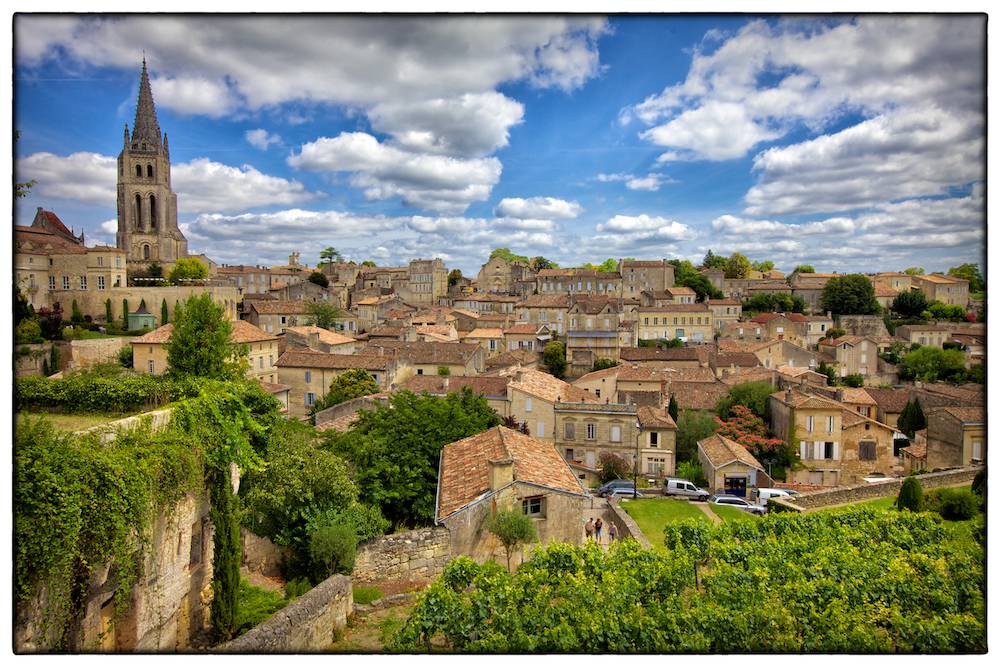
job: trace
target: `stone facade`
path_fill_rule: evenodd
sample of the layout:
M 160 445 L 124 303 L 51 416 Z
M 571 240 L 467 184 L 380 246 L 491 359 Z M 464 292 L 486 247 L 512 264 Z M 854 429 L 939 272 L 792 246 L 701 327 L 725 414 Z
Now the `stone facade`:
M 359 545 L 352 577 L 354 583 L 370 583 L 382 581 L 428 581 L 438 577 L 452 557 L 450 534 L 447 528 L 437 526 L 381 536 Z
M 341 575 L 333 575 L 245 634 L 219 648 L 221 653 L 269 653 L 324 652 L 334 643 L 335 635 L 345 627 L 353 609 L 352 578 Z

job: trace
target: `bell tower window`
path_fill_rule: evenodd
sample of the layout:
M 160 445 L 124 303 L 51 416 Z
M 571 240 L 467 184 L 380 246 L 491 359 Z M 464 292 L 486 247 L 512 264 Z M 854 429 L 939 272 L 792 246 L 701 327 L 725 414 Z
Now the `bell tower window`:
M 156 200 L 154 195 L 149 195 L 150 221 L 150 225 L 152 228 L 156 228 L 157 224 Z
M 151 252 L 149 244 L 143 244 L 142 249 L 143 255 L 143 259 L 147 259 L 146 260 L 150 259 Z
M 142 211 L 141 196 L 137 193 L 135 196 L 135 220 L 136 228 L 141 228 L 142 224 Z
M 150 163 L 150 165 L 147 165 L 147 175 L 149 178 L 153 178 L 154 173 L 153 171 L 153 167 Z
M 136 177 L 141 179 L 142 175 L 142 169 L 141 165 L 137 164 L 136 167 Z

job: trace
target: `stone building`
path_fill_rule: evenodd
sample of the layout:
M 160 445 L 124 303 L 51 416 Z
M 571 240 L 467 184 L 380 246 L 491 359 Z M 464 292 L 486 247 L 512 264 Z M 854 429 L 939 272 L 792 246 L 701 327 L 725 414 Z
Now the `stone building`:
M 956 305 L 966 308 L 969 302 L 969 282 L 963 279 L 937 274 L 912 276 L 912 286 L 924 292 L 928 302 L 938 301 L 946 305 Z
M 540 544 L 556 542 L 578 544 L 583 542 L 583 514 L 589 495 L 566 463 L 547 442 L 498 426 L 477 435 L 445 445 L 441 453 L 436 501 L 435 522 L 449 529 L 452 555 L 467 555 L 478 561 L 494 560 L 504 563 L 506 555 L 501 544 L 485 525 L 489 517 L 499 511 L 518 510 L 532 519 Z M 530 545 L 523 545 L 512 561 L 512 566 L 521 563 Z
M 328 392 L 332 381 L 343 372 L 353 369 L 364 369 L 373 377 L 380 388 L 387 389 L 396 380 L 397 360 L 393 355 L 365 354 L 331 354 L 296 348 L 287 350 L 277 360 L 278 382 L 289 387 L 288 402 L 288 412 L 290 416 L 297 417 L 305 416 L 313 404 Z
M 706 301 L 711 311 L 715 330 L 720 331 L 725 323 L 738 322 L 742 314 L 742 302 L 737 299 L 708 299 Z
M 892 475 L 895 464 L 894 442 L 897 429 L 862 415 L 857 410 L 843 410 L 842 415 L 841 454 L 839 484 L 846 485 L 862 483 L 865 477 L 878 473 L 885 475 Z
M 825 486 L 836 486 L 841 483 L 840 474 L 842 455 L 842 430 L 843 406 L 835 401 L 806 393 L 790 387 L 785 390 L 771 395 L 769 401 L 772 432 L 790 442 L 798 451 L 802 467 L 792 472 L 789 481 Z
M 670 339 L 677 338 L 687 342 L 712 342 L 715 333 L 712 312 L 707 304 L 701 303 L 663 305 L 658 307 L 639 307 L 638 312 L 638 340 Z
M 619 265 L 619 273 L 622 279 L 622 296 L 638 297 L 643 290 L 663 290 L 674 285 L 674 267 L 666 260 L 620 260 Z
M 733 495 L 743 497 L 748 497 L 748 490 L 760 486 L 763 481 L 769 479 L 759 461 L 744 447 L 738 443 L 718 434 L 714 434 L 698 442 L 698 456 L 705 477 L 708 481 L 708 490 L 715 494 Z
M 437 375 L 445 368 L 450 376 L 472 376 L 481 374 L 485 369 L 486 354 L 478 344 L 388 340 L 371 340 L 362 351 L 368 354 L 383 354 L 397 357 L 399 364 L 395 382 L 401 382 L 414 375 Z
M 407 276 L 408 280 L 404 296 L 409 303 L 427 305 L 437 305 L 442 297 L 447 297 L 448 287 L 448 271 L 444 263 L 440 258 L 429 260 L 413 260 L 409 263 Z
M 169 146 L 166 134 L 161 134 L 157 118 L 145 61 L 143 59 L 136 113 L 131 135 L 125 126 L 123 147 L 118 157 L 117 191 L 118 225 L 116 247 L 126 250 L 128 261 L 137 264 L 157 262 L 167 270 L 179 259 L 188 257 L 188 243 L 177 224 L 177 198 L 171 187 Z
M 528 266 L 521 261 L 510 261 L 498 255 L 489 259 L 480 269 L 476 281 L 480 290 L 485 292 L 510 294 L 515 292 L 516 283 L 532 280 L 535 275 Z
M 566 352 L 567 370 L 570 375 L 581 375 L 589 371 L 599 359 L 609 359 L 617 362 L 620 348 L 635 344 L 632 338 L 633 330 L 622 329 L 621 308 L 620 299 L 612 297 L 592 296 L 573 296 L 567 313 Z
M 589 467 L 598 467 L 601 453 L 611 453 L 626 461 L 631 469 L 635 464 L 639 451 L 639 423 L 636 416 L 637 406 L 587 401 L 583 402 L 558 401 L 553 405 L 554 425 L 554 443 L 557 451 L 568 461 L 578 461 Z
M 308 308 L 308 301 L 287 301 L 257 300 L 250 302 L 246 319 L 255 326 L 269 333 L 279 334 L 284 332 L 287 328 L 305 325 L 311 321 Z
M 410 391 L 416 394 L 426 393 L 433 396 L 443 397 L 450 393 L 459 392 L 467 388 L 475 395 L 485 397 L 489 406 L 495 410 L 500 417 L 508 417 L 510 405 L 507 388 L 511 378 L 502 376 L 458 376 L 414 375 L 397 385 L 397 390 L 403 390 Z
M 538 294 L 588 294 L 620 297 L 622 293 L 622 275 L 618 272 L 603 272 L 592 269 L 574 268 L 567 269 L 544 269 L 538 272 L 536 279 Z
M 333 331 L 314 326 L 285 327 L 285 343 L 288 348 L 307 348 L 319 352 L 339 354 L 353 354 L 358 343 L 355 339 Z
M 555 419 L 554 410 L 555 404 L 561 402 L 579 402 L 602 403 L 603 401 L 583 390 L 536 369 L 515 367 L 501 370 L 500 374 L 511 378 L 507 388 L 510 399 L 509 414 L 515 417 L 518 422 L 526 421 L 533 437 L 551 442 L 554 440 Z
M 660 478 L 674 475 L 676 464 L 676 445 L 677 425 L 663 406 L 638 406 L 636 414 L 640 427 L 639 438 L 640 462 L 639 471 L 642 475 Z
M 245 321 L 237 320 L 232 323 L 232 332 L 230 340 L 233 344 L 246 346 L 248 354 L 247 359 L 249 365 L 246 377 L 270 383 L 278 383 L 278 374 L 275 364 L 278 358 L 278 336 L 267 333 Z M 166 345 L 172 336 L 173 324 L 168 323 L 142 336 L 132 339 L 133 367 L 139 373 L 159 375 L 168 370 Z
M 566 294 L 537 294 L 530 297 L 514 306 L 514 311 L 519 322 L 541 325 L 546 325 L 557 335 L 563 335 L 566 330 L 566 314 L 570 306 L 570 297 Z
M 938 468 L 946 468 L 985 464 L 987 455 L 987 442 L 985 434 L 985 411 L 983 407 L 945 407 L 927 409 L 927 434 L 926 467 L 931 470 Z

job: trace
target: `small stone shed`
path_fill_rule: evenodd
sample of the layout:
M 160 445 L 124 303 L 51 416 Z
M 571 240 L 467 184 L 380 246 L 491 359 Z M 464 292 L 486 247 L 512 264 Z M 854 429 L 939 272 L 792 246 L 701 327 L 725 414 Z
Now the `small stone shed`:
M 717 494 L 726 494 L 747 497 L 749 489 L 756 487 L 763 481 L 771 483 L 760 463 L 741 445 L 721 435 L 715 434 L 698 442 L 698 457 L 711 492 Z

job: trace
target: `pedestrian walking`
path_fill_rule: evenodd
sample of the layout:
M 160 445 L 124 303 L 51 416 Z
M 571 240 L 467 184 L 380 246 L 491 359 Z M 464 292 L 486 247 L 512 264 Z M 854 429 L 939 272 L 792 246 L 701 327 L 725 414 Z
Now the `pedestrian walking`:
M 600 544 L 602 540 L 602 534 L 603 522 L 601 518 L 598 518 L 594 525 L 594 529 L 596 538 L 596 541 Z
M 609 527 L 609 543 L 615 541 L 617 538 L 617 530 L 616 526 L 613 522 Z
M 595 528 L 594 521 L 593 517 L 590 517 L 585 525 L 585 533 L 587 541 L 592 540 Z

